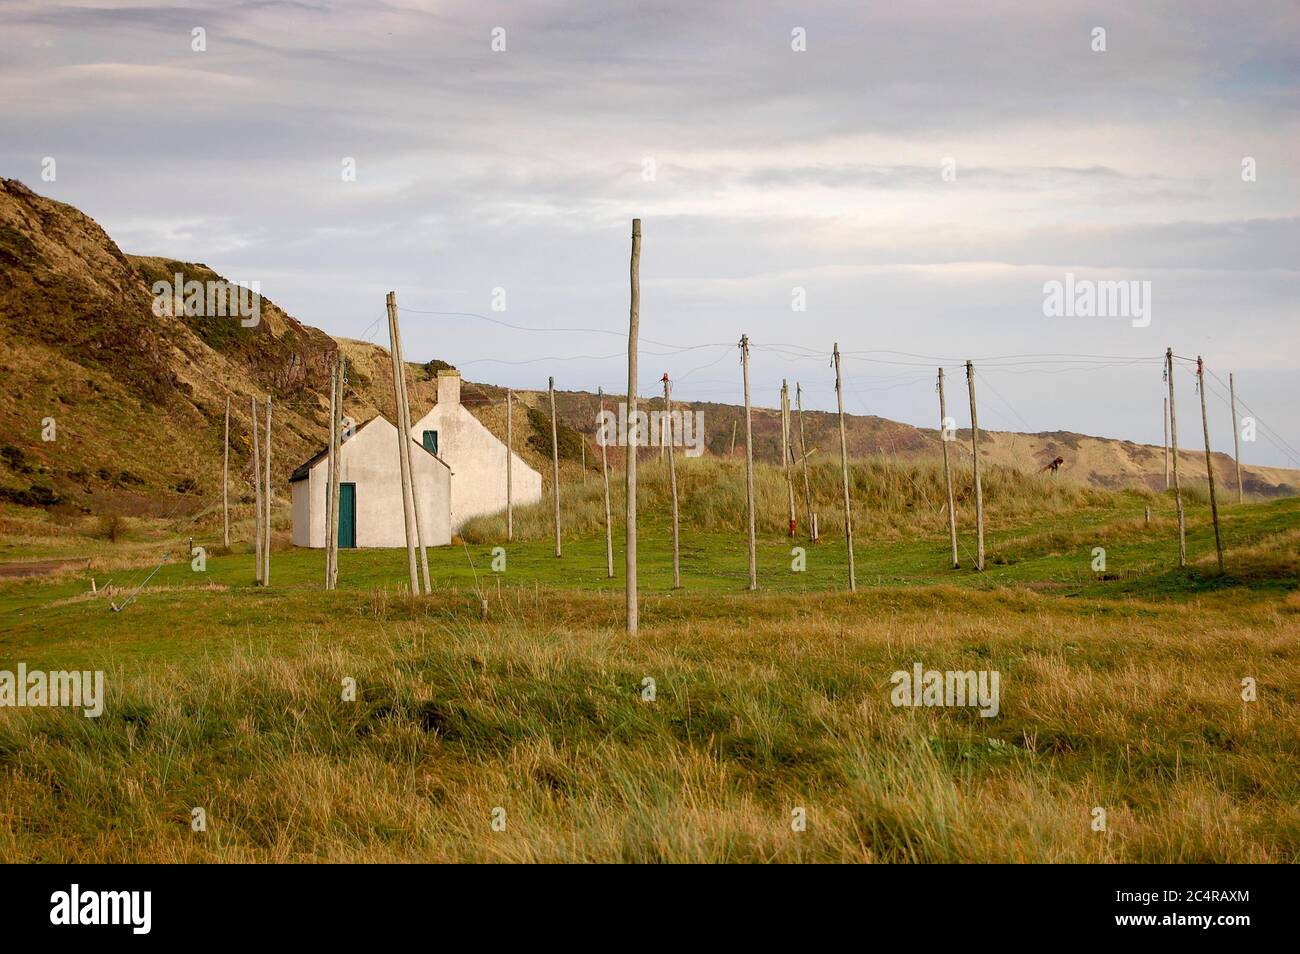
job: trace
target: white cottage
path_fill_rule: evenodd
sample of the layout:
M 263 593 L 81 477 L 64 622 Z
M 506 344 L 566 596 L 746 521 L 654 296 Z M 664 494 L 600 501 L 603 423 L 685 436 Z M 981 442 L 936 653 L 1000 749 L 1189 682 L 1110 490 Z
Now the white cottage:
M 403 498 L 398 457 L 398 429 L 380 414 L 358 427 L 340 447 L 339 548 L 362 547 L 389 548 L 406 546 Z M 447 462 L 416 441 L 410 457 L 426 546 L 449 545 L 451 538 L 451 469 Z M 325 547 L 328 467 L 327 451 L 321 452 L 294 471 L 290 478 L 293 521 L 293 545 L 320 549 Z
M 451 488 L 451 532 L 456 533 L 469 518 L 501 512 L 506 509 L 506 446 L 460 402 L 461 379 L 458 370 L 439 370 L 437 374 L 437 404 L 412 427 L 411 438 L 449 465 L 452 471 Z M 540 502 L 542 495 L 542 475 L 531 467 L 516 453 L 512 453 L 511 483 L 514 507 Z

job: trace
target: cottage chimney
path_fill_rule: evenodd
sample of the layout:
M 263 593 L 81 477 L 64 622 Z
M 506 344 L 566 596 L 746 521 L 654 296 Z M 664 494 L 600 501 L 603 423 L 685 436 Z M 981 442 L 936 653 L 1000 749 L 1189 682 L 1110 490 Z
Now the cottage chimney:
M 461 378 L 458 370 L 437 370 L 437 405 L 458 405 L 460 401 L 460 394 Z

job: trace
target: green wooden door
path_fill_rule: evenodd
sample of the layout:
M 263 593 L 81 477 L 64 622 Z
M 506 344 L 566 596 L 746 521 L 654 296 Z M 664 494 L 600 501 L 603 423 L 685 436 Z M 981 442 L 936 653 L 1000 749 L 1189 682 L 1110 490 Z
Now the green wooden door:
M 355 483 L 339 483 L 339 536 L 338 547 L 343 548 L 356 548 L 356 487 Z

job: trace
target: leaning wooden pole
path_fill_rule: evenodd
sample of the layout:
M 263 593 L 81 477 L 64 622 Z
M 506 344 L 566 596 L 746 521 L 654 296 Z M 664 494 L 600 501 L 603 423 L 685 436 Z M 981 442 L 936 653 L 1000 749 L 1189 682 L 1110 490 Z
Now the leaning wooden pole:
M 852 534 L 850 490 L 846 432 L 840 363 L 840 354 L 837 341 L 833 348 L 833 361 L 835 370 L 841 450 L 844 515 L 844 522 L 848 560 L 849 586 L 851 592 L 856 591 L 856 574 Z
M 976 501 L 977 544 L 976 563 L 976 570 L 982 572 L 985 568 L 984 525 L 984 513 L 979 462 L 979 435 L 975 389 L 975 374 L 972 362 L 968 360 L 966 363 L 971 419 L 974 486 Z
M 513 485 L 512 472 L 513 450 L 512 432 L 513 426 L 513 396 L 511 390 L 507 390 L 506 401 L 506 517 L 507 541 L 513 541 Z
M 749 365 L 749 344 L 747 335 L 742 335 L 739 344 L 741 350 L 746 432 L 745 454 L 746 460 L 746 478 L 749 590 L 753 591 L 757 589 L 754 476 L 753 463 L 752 412 L 750 394 Z
M 271 476 L 272 436 L 271 422 L 272 414 L 272 400 L 268 394 L 266 407 L 265 462 L 264 504 L 265 508 L 263 562 L 263 584 L 269 586 L 270 574 L 272 523 L 272 506 L 273 498 Z
M 263 542 L 262 525 L 263 504 L 259 445 L 260 441 L 257 408 L 257 400 L 255 396 L 251 398 L 251 412 L 252 416 L 251 433 L 253 457 L 252 466 L 252 477 L 255 491 L 254 498 L 255 574 L 255 584 L 262 584 L 262 546 Z
M 958 539 L 955 515 L 953 485 L 950 467 L 948 441 L 946 436 L 947 428 L 946 402 L 944 385 L 945 381 L 944 370 L 941 366 L 938 370 L 938 388 L 940 412 L 940 436 L 942 451 L 950 540 L 952 568 L 959 569 Z
M 397 342 L 397 330 L 395 292 L 390 291 L 386 296 L 390 341 L 390 349 L 395 405 L 394 409 L 397 434 L 400 477 L 402 488 L 405 537 L 408 560 L 410 590 L 413 595 L 419 595 L 421 591 L 417 565 L 414 532 L 414 513 L 410 477 L 410 464 L 408 452 L 409 434 L 404 425 L 404 415 L 401 408 L 403 391 L 399 348 Z
M 228 549 L 230 545 L 229 521 L 228 486 L 229 451 L 229 433 L 231 400 L 228 395 L 226 402 L 224 434 L 223 469 L 223 545 Z
M 1178 529 L 1178 564 L 1180 568 L 1186 566 L 1185 514 L 1182 501 L 1178 460 L 1178 447 L 1176 425 L 1176 409 L 1173 370 L 1173 361 L 1172 348 L 1168 348 L 1166 355 L 1166 368 L 1165 372 L 1168 385 L 1170 440 L 1173 479 Z
M 673 420 L 671 406 L 671 382 L 666 371 L 663 377 L 664 393 L 664 404 L 667 435 L 667 456 L 671 494 L 673 563 L 673 589 L 681 588 L 680 562 L 678 494 L 675 467 Z
M 806 446 L 802 412 L 801 384 L 796 382 L 796 398 L 797 416 L 805 503 L 805 518 L 807 523 L 810 542 L 816 542 L 817 538 L 815 523 L 811 509 L 812 505 L 808 467 L 808 452 Z
M 332 535 L 334 524 L 334 498 L 333 491 L 335 472 L 338 463 L 335 446 L 336 434 L 335 424 L 338 393 L 338 366 L 331 367 L 329 414 L 329 440 L 327 448 L 326 469 L 324 545 L 325 553 L 325 590 L 333 589 L 333 574 L 332 570 L 333 558 Z
M 424 592 L 431 593 L 431 586 L 426 547 L 423 531 L 423 513 L 417 488 L 411 453 L 411 438 L 412 422 L 410 412 L 409 385 L 400 328 L 400 320 L 397 314 L 394 292 L 394 327 L 397 352 L 397 366 L 400 372 L 399 377 L 401 384 L 401 401 L 400 406 L 403 417 L 402 431 L 405 438 L 402 447 L 408 465 L 407 469 L 414 522 L 417 548 Z
M 637 461 L 635 433 L 640 432 L 636 422 L 637 358 L 640 301 L 639 272 L 641 245 L 641 220 L 637 217 L 632 224 L 632 243 L 630 265 L 630 299 L 628 355 L 626 489 L 626 610 L 628 635 L 637 635 L 638 629 L 637 564 L 636 537 L 637 501 L 636 491 Z
M 558 453 L 558 436 L 556 415 L 554 381 L 553 375 L 548 381 L 551 421 L 553 460 L 553 496 L 555 555 L 558 558 L 562 556 L 561 532 L 560 495 L 560 473 Z
M 1205 455 L 1212 520 L 1214 531 L 1218 566 L 1220 574 L 1224 573 L 1224 559 L 1217 505 L 1216 488 L 1214 476 L 1211 446 L 1208 431 L 1208 421 L 1205 392 L 1204 370 L 1202 357 L 1198 355 L 1197 362 L 1197 370 L 1198 388 L 1200 399 L 1205 447 Z
M 605 427 L 603 390 L 598 388 L 602 423 L 601 440 L 602 474 L 604 493 L 605 525 L 605 537 L 607 576 L 611 580 L 614 576 L 614 565 L 612 541 L 612 524 L 607 453 L 608 433 Z
M 1230 372 L 1229 379 L 1231 412 L 1233 425 L 1235 470 L 1239 504 L 1244 503 L 1244 488 L 1241 475 L 1240 452 L 1240 428 L 1235 397 L 1235 386 L 1234 375 Z

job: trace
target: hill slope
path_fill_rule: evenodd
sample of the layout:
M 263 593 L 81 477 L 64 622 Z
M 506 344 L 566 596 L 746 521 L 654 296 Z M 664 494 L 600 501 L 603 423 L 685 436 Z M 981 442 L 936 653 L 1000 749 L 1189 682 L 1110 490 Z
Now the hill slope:
M 260 324 L 245 329 L 236 319 L 154 315 L 150 285 L 156 280 L 222 278 L 203 264 L 125 255 L 92 219 L 70 206 L 38 195 L 16 180 L 0 179 L 0 424 L 0 499 L 27 504 L 158 515 L 187 514 L 219 506 L 225 405 L 231 399 L 231 500 L 251 499 L 250 396 L 273 398 L 275 442 L 272 466 L 280 494 L 290 470 L 325 444 L 329 369 L 340 347 L 352 366 L 346 410 L 356 421 L 393 410 L 388 351 L 372 343 L 334 339 L 287 314 L 263 296 Z M 1163 486 L 1162 449 L 1069 433 L 1026 435 L 985 431 L 980 446 L 984 459 L 1023 471 L 1037 470 L 1059 453 L 1067 461 L 1058 479 L 1096 487 Z M 939 457 L 938 433 L 871 416 L 848 416 L 848 443 L 853 456 L 887 455 L 909 460 Z M 516 447 L 544 474 L 548 472 L 549 432 L 545 392 L 517 392 Z M 594 434 L 598 398 L 587 392 L 559 392 L 562 455 L 576 467 L 584 447 L 574 430 Z M 708 453 L 729 455 L 734 426 L 743 448 L 743 410 L 735 405 L 691 403 L 705 415 Z M 504 388 L 466 382 L 462 399 L 495 433 L 504 434 Z M 1300 481 L 1296 471 L 1244 466 L 1248 491 L 1262 495 L 1295 493 Z M 778 462 L 781 456 L 779 412 L 754 409 L 755 459 Z M 804 412 L 807 445 L 823 453 L 838 453 L 837 419 L 825 412 Z M 417 419 L 434 401 L 437 360 L 411 367 L 413 415 Z M 1215 465 L 1225 487 L 1234 486 L 1231 459 L 1215 454 Z M 1191 482 L 1204 470 L 1204 455 L 1183 452 Z M 961 463 L 969 460 L 969 434 L 952 445 Z M 597 449 L 589 439 L 588 467 L 598 467 Z

